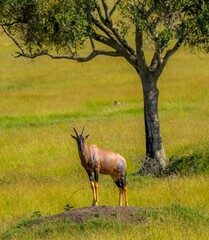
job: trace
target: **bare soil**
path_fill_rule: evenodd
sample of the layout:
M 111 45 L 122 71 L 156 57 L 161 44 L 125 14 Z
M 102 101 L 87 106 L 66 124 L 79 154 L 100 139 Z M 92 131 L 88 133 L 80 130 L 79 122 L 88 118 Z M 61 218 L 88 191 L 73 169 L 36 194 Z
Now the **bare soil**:
M 89 220 L 93 220 L 97 219 L 118 221 L 122 223 L 136 223 L 144 222 L 144 218 L 138 214 L 136 214 L 140 212 L 141 208 L 137 207 L 130 207 L 122 206 L 124 207 L 114 206 L 100 206 L 96 207 L 86 207 L 74 209 L 55 215 L 47 217 L 37 222 L 39 224 L 49 221 L 54 220 L 61 220 L 65 221 L 69 219 L 73 221 L 71 222 L 78 223 L 82 223 Z

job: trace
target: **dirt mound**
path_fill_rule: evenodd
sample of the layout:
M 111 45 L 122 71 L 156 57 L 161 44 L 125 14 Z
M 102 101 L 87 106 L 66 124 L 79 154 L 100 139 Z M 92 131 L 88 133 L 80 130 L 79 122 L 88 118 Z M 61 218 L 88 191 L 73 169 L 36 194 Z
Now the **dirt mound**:
M 45 218 L 39 221 L 38 224 L 53 220 L 61 220 L 66 221 L 64 220 L 71 219 L 73 222 L 78 223 L 82 223 L 88 220 L 100 219 L 107 220 L 115 220 L 119 221 L 123 223 L 127 223 L 140 222 L 144 221 L 144 219 L 137 217 L 137 213 L 141 210 L 139 207 L 130 207 L 122 206 L 124 207 L 114 206 L 99 206 L 97 207 L 86 207 L 74 209 L 55 215 Z

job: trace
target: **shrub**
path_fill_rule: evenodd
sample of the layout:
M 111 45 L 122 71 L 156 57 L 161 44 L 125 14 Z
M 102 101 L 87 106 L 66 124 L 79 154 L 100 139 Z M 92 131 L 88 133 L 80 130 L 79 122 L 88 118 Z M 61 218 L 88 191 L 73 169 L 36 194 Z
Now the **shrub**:
M 196 173 L 209 173 L 209 148 L 205 146 L 206 147 L 195 148 L 189 153 L 184 154 L 176 156 L 172 156 L 170 159 L 168 167 L 168 173 L 173 173 L 182 175 L 186 175 Z

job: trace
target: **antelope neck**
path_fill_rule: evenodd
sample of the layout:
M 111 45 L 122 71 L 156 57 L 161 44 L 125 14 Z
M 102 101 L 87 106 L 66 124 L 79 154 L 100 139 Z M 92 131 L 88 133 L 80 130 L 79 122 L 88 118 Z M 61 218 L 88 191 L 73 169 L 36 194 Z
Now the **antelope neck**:
M 81 161 L 85 162 L 86 164 L 88 161 L 88 147 L 85 143 L 84 145 L 83 150 L 81 153 L 79 150 L 79 155 L 81 159 Z

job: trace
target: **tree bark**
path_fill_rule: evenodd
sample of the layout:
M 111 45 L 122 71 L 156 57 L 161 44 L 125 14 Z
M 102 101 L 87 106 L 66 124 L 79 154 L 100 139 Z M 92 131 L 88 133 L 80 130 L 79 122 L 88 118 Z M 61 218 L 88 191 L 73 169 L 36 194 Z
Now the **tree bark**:
M 140 174 L 145 175 L 159 176 L 164 174 L 166 169 L 167 163 L 163 145 L 162 138 L 160 132 L 160 126 L 158 114 L 158 105 L 159 91 L 157 87 L 157 78 L 152 71 L 146 70 L 141 76 L 142 84 L 143 88 L 144 104 L 144 117 L 145 125 L 146 147 L 146 157 L 139 171 Z

